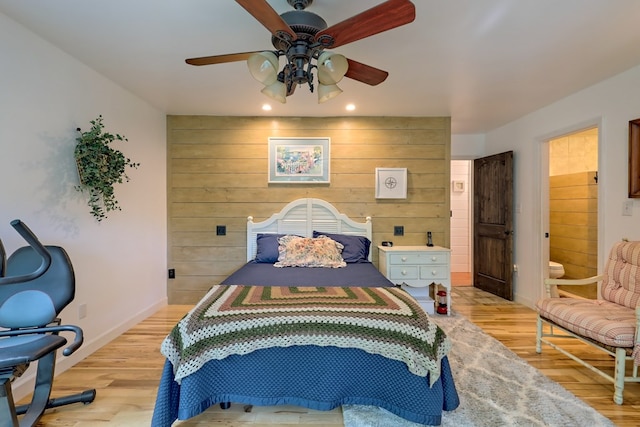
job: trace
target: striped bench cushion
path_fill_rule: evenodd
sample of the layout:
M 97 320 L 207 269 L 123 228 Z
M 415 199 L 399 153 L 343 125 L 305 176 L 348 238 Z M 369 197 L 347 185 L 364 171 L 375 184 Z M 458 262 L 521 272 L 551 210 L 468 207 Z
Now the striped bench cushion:
M 640 242 L 637 241 L 633 242 L 623 241 L 617 243 L 613 246 L 605 266 L 600 299 L 613 302 L 627 307 L 633 310 L 640 302 Z
M 636 319 L 634 310 L 609 301 L 566 298 L 546 298 L 537 302 L 536 307 L 541 316 L 577 334 L 614 347 L 633 347 L 634 342 Z

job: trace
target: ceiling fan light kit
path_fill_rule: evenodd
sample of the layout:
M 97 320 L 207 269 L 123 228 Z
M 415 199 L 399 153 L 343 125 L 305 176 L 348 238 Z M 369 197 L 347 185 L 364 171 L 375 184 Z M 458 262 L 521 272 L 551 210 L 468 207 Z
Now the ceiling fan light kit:
M 248 66 L 251 74 L 255 79 L 266 86 L 269 86 L 277 81 L 278 69 L 278 57 L 273 52 L 267 51 L 252 54 L 247 61 Z
M 250 56 L 247 62 L 250 72 L 254 78 L 266 86 L 261 92 L 267 96 L 282 103 L 286 103 L 286 96 L 291 90 L 289 84 L 291 77 L 289 72 L 293 67 L 289 63 L 282 72 L 278 73 L 278 57 L 273 51 L 257 52 Z M 343 92 L 336 84 L 344 77 L 348 69 L 348 62 L 345 56 L 325 51 L 319 56 L 316 67 L 318 71 L 318 103 L 323 103 Z M 312 78 L 311 72 L 304 74 L 301 82 L 297 84 L 308 83 L 313 93 Z
M 325 102 L 337 96 L 343 92 L 336 84 L 329 85 L 325 85 L 320 83 L 318 87 L 318 102 L 321 103 Z
M 282 103 L 286 103 L 287 90 L 286 86 L 283 82 L 276 80 L 273 84 L 264 87 L 261 92 L 265 95 L 273 99 Z
M 381 83 L 388 77 L 388 72 L 348 59 L 341 55 L 324 50 L 338 47 L 412 22 L 415 18 L 415 7 L 410 0 L 388 0 L 363 12 L 329 27 L 319 15 L 305 10 L 314 0 L 286 0 L 295 9 L 279 15 L 265 0 L 235 0 L 249 13 L 271 32 L 274 51 L 258 51 L 186 59 L 187 64 L 198 66 L 246 60 L 251 74 L 257 80 L 266 86 L 260 92 L 285 104 L 287 96 L 294 94 L 296 86 L 307 84 L 310 91 L 314 91 L 314 79 L 313 70 L 317 68 L 318 80 L 318 102 L 322 103 L 342 93 L 337 84 L 344 76 L 373 86 Z M 282 55 L 287 61 L 279 72 L 279 59 Z
M 348 70 L 348 63 L 345 56 L 326 51 L 319 55 L 318 62 L 318 77 L 319 83 L 329 85 L 338 83 L 344 76 Z

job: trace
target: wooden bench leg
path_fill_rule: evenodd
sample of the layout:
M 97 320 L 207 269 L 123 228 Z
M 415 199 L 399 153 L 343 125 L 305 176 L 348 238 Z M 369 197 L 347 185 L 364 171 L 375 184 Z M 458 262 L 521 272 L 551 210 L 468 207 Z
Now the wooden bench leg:
M 615 365 L 615 371 L 614 394 L 613 399 L 616 404 L 621 405 L 623 402 L 623 396 L 624 384 L 626 372 L 626 354 L 625 349 L 621 348 L 616 348 Z
M 538 313 L 537 320 L 536 343 L 536 352 L 540 354 L 542 352 L 541 343 L 542 334 L 543 328 L 543 324 L 540 316 Z

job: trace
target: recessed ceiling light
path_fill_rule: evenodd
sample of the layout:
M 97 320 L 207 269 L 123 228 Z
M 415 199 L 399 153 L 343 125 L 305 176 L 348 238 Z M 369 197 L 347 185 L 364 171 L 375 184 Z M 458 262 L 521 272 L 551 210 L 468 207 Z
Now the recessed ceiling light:
M 347 104 L 345 108 L 346 108 L 347 111 L 354 111 L 356 107 L 355 106 L 354 104 L 350 103 L 351 104 Z
M 262 106 L 262 110 L 267 111 L 271 111 L 272 109 L 271 105 L 269 104 L 263 104 Z

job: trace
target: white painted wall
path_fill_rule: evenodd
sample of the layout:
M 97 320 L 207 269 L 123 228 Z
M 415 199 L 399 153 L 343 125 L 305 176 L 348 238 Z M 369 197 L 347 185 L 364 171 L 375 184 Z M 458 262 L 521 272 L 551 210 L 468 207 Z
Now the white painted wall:
M 521 212 L 515 214 L 515 261 L 519 266 L 519 274 L 514 278 L 515 300 L 531 306 L 542 294 L 542 282 L 543 262 L 541 241 L 542 237 L 541 169 L 542 147 L 544 141 L 569 131 L 595 125 L 600 126 L 599 177 L 599 271 L 603 268 L 604 259 L 613 243 L 623 237 L 640 240 L 640 234 L 638 201 L 634 200 L 633 216 L 622 216 L 622 203 L 627 200 L 628 122 L 640 116 L 640 65 L 541 109 L 487 134 L 485 144 L 486 153 L 491 154 L 510 150 L 514 150 L 514 187 L 515 205 L 521 207 Z
M 458 191 L 452 186 L 450 194 L 451 212 L 450 230 L 451 236 L 451 272 L 472 272 L 470 256 L 471 256 L 472 236 L 472 228 L 470 220 L 470 193 L 471 185 L 470 181 L 471 177 L 470 168 L 472 164 L 470 160 L 451 160 L 451 178 L 452 182 L 458 182 L 463 184 L 463 191 Z
M 0 165 L 0 235 L 9 254 L 25 243 L 9 224 L 12 219 L 21 219 L 37 234 L 43 243 L 65 247 L 72 259 L 76 275 L 76 298 L 61 314 L 64 323 L 78 324 L 85 332 L 85 345 L 70 358 L 58 357 L 58 372 L 74 364 L 153 312 L 166 303 L 166 127 L 164 114 L 35 35 L 0 13 Z M 142 163 L 141 168 L 128 172 L 131 182 L 116 186 L 116 196 L 123 208 L 99 224 L 91 215 L 84 196 L 73 190 L 78 181 L 73 154 L 77 127 L 89 128 L 89 121 L 103 114 L 107 131 L 125 135 L 130 141 L 117 146 L 128 157 Z M 15 396 L 18 400 L 29 392 L 32 367 L 16 385 Z M 87 318 L 78 319 L 78 304 L 87 305 Z
M 455 160 L 465 159 L 466 160 L 479 158 L 485 155 L 485 134 L 453 134 L 451 137 L 451 158 Z

